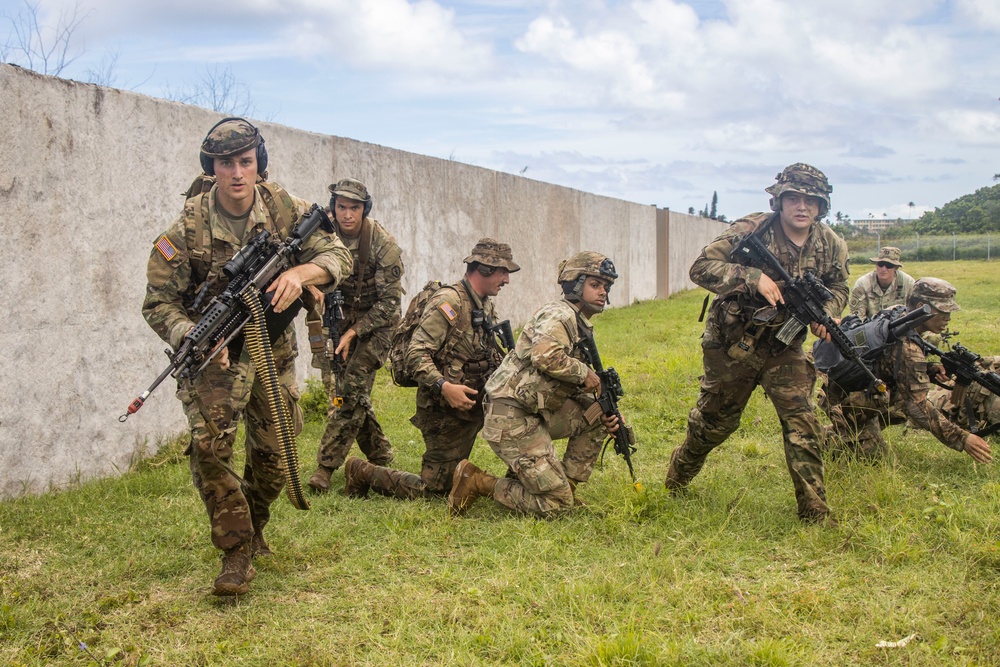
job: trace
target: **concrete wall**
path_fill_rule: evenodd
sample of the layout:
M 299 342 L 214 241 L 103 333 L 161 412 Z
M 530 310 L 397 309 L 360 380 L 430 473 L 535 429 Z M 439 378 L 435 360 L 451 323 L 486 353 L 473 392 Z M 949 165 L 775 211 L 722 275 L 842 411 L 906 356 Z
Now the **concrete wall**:
M 198 108 L 127 92 L 42 76 L 10 65 L 0 66 L 0 210 L 4 210 L 4 232 L 0 237 L 1 274 L 5 288 L 0 293 L 0 350 L 0 498 L 40 492 L 78 480 L 125 471 L 134 457 L 155 451 L 158 438 L 182 432 L 186 425 L 168 379 L 137 414 L 121 425 L 117 417 L 166 365 L 165 347 L 141 318 L 145 264 L 152 242 L 181 210 L 181 194 L 200 169 L 197 155 L 202 136 L 220 115 Z M 519 324 L 554 294 L 557 260 L 585 248 L 611 255 L 622 277 L 611 295 L 616 306 L 657 297 L 657 273 L 664 275 L 665 239 L 657 239 L 657 209 L 467 165 L 262 122 L 269 153 L 271 178 L 303 198 L 327 202 L 327 184 L 347 175 L 365 180 L 374 196 L 373 215 L 393 230 L 405 252 L 405 287 L 411 296 L 430 278 L 452 279 L 460 275 L 463 259 L 479 237 L 489 235 L 510 243 L 522 268 L 498 299 L 500 312 Z M 686 268 L 712 234 L 703 220 L 675 220 L 671 213 L 670 238 L 670 266 Z M 300 359 L 300 375 L 307 373 L 307 359 Z M 670 292 L 679 288 L 671 269 Z
M 690 267 L 702 249 L 726 230 L 730 224 L 697 216 L 680 213 L 670 210 L 667 214 L 667 227 L 668 249 L 667 278 L 668 294 L 697 287 L 690 279 L 688 275 Z

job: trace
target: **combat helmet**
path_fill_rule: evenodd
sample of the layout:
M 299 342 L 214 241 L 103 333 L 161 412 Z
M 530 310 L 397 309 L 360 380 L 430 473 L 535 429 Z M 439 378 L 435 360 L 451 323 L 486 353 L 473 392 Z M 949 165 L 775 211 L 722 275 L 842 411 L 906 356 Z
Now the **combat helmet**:
M 780 199 L 786 192 L 793 192 L 807 196 L 817 197 L 821 201 L 818 219 L 824 217 L 830 209 L 830 195 L 832 187 L 824 173 L 812 166 L 804 163 L 796 163 L 786 167 L 776 177 L 776 183 L 764 189 L 773 196 L 770 201 L 770 209 L 777 212 L 780 208 Z
M 221 120 L 210 129 L 202 142 L 199 157 L 204 172 L 210 176 L 214 176 L 214 159 L 232 157 L 255 148 L 258 175 L 265 177 L 268 159 L 264 140 L 258 129 L 246 119 L 239 117 L 228 117 Z
M 592 251 L 583 251 L 561 261 L 558 266 L 558 276 L 557 281 L 562 287 L 567 300 L 578 302 L 582 300 L 583 286 L 587 276 L 596 277 L 606 282 L 608 286 L 608 293 L 618 276 L 613 261 L 608 257 L 600 253 Z

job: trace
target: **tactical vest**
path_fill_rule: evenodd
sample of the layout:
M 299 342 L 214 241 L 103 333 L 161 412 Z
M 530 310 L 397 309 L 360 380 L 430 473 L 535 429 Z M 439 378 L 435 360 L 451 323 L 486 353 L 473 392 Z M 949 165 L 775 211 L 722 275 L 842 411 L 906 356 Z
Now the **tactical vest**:
M 339 287 L 343 295 L 345 308 L 348 312 L 346 319 L 353 320 L 373 307 L 377 303 L 378 297 L 375 278 L 378 267 L 378 259 L 372 256 L 371 250 L 376 226 L 366 217 L 362 223 L 358 247 L 351 251 L 354 261 L 354 269 L 351 274 L 342 281 Z
M 474 302 L 464 286 L 451 285 L 441 288 L 455 292 L 461 305 L 458 319 L 449 330 L 444 343 L 433 357 L 434 363 L 443 373 L 449 382 L 462 383 L 477 389 L 481 392 L 487 378 L 496 370 L 500 362 L 499 355 L 490 344 L 482 329 L 473 325 L 472 318 L 474 307 Z M 472 344 L 473 352 L 470 354 L 457 344 L 472 331 Z

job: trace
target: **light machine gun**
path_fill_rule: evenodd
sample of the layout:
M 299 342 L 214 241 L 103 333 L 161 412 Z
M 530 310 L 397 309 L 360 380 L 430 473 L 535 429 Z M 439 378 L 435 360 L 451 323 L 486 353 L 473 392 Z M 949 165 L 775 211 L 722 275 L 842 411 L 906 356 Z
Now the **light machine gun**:
M 790 318 L 784 322 L 776 335 L 777 340 L 786 345 L 790 344 L 803 329 L 812 323 L 824 326 L 833 343 L 844 357 L 858 365 L 868 378 L 871 390 L 885 395 L 888 386 L 868 369 L 850 341 L 830 315 L 826 313 L 823 305 L 834 297 L 820 279 L 809 272 L 799 278 L 794 278 L 789 274 L 756 234 L 750 233 L 745 236 L 731 253 L 731 259 L 744 265 L 770 268 L 785 284 L 781 291 Z
M 601 382 L 601 391 L 596 401 L 605 416 L 616 416 L 618 421 L 618 429 L 605 440 L 605 448 L 613 440 L 615 452 L 623 457 L 627 465 L 632 481 L 636 488 L 641 490 L 641 486 L 636 481 L 631 455 L 637 451 L 634 433 L 631 427 L 626 425 L 618 406 L 618 400 L 625 395 L 618 373 L 613 367 L 604 368 L 592 332 L 580 326 L 581 339 L 580 345 L 587 362 L 594 370 Z
M 974 381 L 996 396 L 1000 396 L 1000 374 L 994 371 L 986 371 L 980 364 L 982 356 L 957 343 L 947 352 L 921 338 L 916 339 L 926 353 L 938 356 L 948 375 L 954 377 L 956 386 L 969 387 Z M 1000 423 L 990 424 L 980 430 L 971 397 L 966 391 L 966 412 L 969 424 L 969 431 L 981 437 L 986 437 L 1000 430 Z M 953 389 L 944 384 L 935 382 L 946 388 Z

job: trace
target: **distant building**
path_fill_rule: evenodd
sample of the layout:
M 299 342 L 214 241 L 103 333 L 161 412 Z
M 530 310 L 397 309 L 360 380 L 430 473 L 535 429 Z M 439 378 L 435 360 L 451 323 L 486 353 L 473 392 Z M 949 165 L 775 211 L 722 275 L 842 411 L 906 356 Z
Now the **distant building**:
M 903 222 L 901 218 L 890 219 L 886 218 L 881 219 L 877 218 L 871 218 L 867 219 L 856 219 L 852 221 L 854 226 L 869 233 L 877 232 L 881 232 L 888 228 Z

